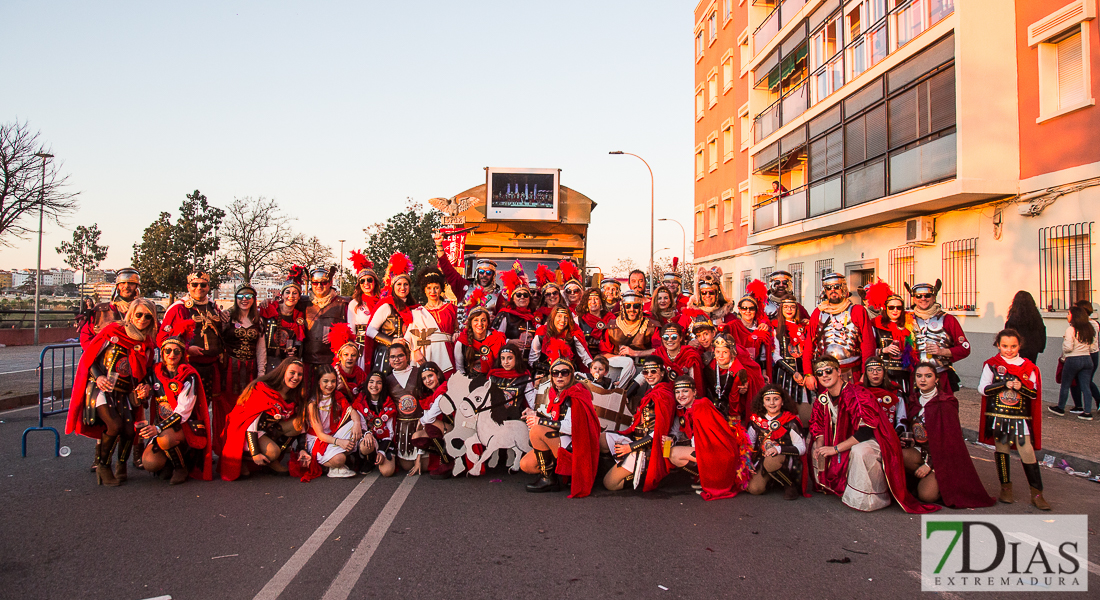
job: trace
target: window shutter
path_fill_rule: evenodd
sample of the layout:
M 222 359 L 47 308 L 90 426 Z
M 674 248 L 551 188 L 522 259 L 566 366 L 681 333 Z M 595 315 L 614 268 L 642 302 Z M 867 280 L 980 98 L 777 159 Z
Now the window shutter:
M 956 122 L 955 83 L 954 65 L 944 71 L 932 77 L 927 83 L 929 89 L 930 115 L 930 132 L 934 132 L 955 126 Z
M 1059 107 L 1067 107 L 1084 101 L 1086 96 L 1084 81 L 1081 33 L 1076 33 L 1057 44 L 1058 88 Z
M 886 153 L 887 145 L 886 109 L 885 105 L 879 105 L 865 115 L 866 143 L 866 155 L 869 158 L 881 155 Z
M 828 138 L 824 136 L 811 142 L 809 153 L 809 164 L 810 180 L 815 181 L 824 177 L 828 174 L 827 154 Z
M 851 166 L 860 163 L 867 158 L 865 143 L 865 120 L 863 116 L 845 124 L 844 128 L 845 164 Z
M 903 93 L 889 101 L 890 141 L 890 148 L 897 148 L 905 145 L 917 139 L 918 135 L 917 110 L 917 89 L 913 88 Z
M 827 159 L 828 170 L 826 175 L 832 175 L 840 172 L 843 167 L 844 140 L 842 130 L 838 129 L 827 136 Z

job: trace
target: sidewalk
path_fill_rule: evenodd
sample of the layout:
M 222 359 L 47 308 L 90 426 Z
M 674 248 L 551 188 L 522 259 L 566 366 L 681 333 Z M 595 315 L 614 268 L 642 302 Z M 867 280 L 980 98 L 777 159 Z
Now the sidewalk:
M 1055 456 L 1055 468 L 1062 458 L 1077 471 L 1092 471 L 1094 476 L 1100 474 L 1100 417 L 1093 421 L 1083 421 L 1067 412 L 1066 416 L 1058 416 L 1045 409 L 1050 403 L 1045 395 L 1042 410 L 1041 432 L 1042 450 L 1037 451 L 1037 458 L 1041 463 L 1045 455 L 1049 454 Z M 960 420 L 965 438 L 969 441 L 976 441 L 978 436 L 981 396 L 972 388 L 963 388 L 956 395 L 959 401 Z
M 46 344 L 35 346 L 12 346 L 0 348 L 0 411 L 36 403 L 38 399 L 39 374 L 37 370 L 40 356 Z M 61 377 L 61 369 L 56 369 L 57 377 Z M 47 375 L 47 390 L 49 387 L 49 369 Z M 47 370 L 51 366 L 47 362 Z M 66 375 L 71 378 L 71 373 Z

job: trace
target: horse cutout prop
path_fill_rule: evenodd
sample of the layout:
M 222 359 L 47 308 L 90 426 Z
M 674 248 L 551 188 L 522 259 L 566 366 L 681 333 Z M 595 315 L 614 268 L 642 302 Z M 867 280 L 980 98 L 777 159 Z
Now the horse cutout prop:
M 456 372 L 448 381 L 447 397 L 439 400 L 448 403 L 441 406 L 447 411 L 453 407 L 454 411 L 455 428 L 444 436 L 445 444 L 449 455 L 455 458 L 455 476 L 465 471 L 470 476 L 479 476 L 483 474 L 485 465 L 497 466 L 499 450 L 509 451 L 509 469 L 518 473 L 521 457 L 532 450 L 528 427 L 523 420 L 505 418 L 509 398 L 486 377 L 481 376 L 471 379 Z
M 579 380 L 592 394 L 592 401 L 601 426 L 602 431 L 617 431 L 629 426 L 633 420 L 633 416 L 629 409 L 627 396 L 624 390 L 617 387 L 608 389 L 599 386 L 588 380 Z M 544 410 L 549 401 L 548 396 L 551 384 L 549 377 L 544 377 L 535 381 L 536 399 L 536 409 L 540 411 Z

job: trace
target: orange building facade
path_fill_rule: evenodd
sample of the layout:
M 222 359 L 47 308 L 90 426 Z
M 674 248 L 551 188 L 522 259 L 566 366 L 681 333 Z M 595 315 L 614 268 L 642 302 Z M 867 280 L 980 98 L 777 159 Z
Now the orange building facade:
M 1100 74 L 1100 34 L 1096 21 L 1097 0 L 964 0 L 703 0 L 695 7 L 695 263 L 722 268 L 726 296 L 739 297 L 749 282 L 779 268 L 794 273 L 798 298 L 809 307 L 817 303 L 823 271 L 843 272 L 853 289 L 881 278 L 903 293 L 905 283 L 942 280 L 941 304 L 957 316 L 978 347 L 1003 326 L 1007 309 L 1017 289 L 1031 292 L 1046 317 L 1053 348 L 1065 329 L 1065 309 L 1076 300 L 1094 300 L 1093 222 L 1100 209 L 1100 117 L 1092 87 Z M 976 358 L 958 366 L 965 382 L 974 383 L 982 361 Z M 1045 353 L 1041 366 L 1052 375 L 1057 350 Z

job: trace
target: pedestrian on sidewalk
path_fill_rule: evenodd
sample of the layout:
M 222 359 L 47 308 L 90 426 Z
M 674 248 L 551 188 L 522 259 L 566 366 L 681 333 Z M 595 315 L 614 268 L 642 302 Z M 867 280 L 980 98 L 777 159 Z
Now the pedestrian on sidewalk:
M 1009 308 L 1005 325 L 1005 329 L 1012 329 L 1018 332 L 1021 337 L 1021 348 L 1018 354 L 1033 363 L 1037 363 L 1037 356 L 1044 351 L 1046 346 L 1046 327 L 1033 297 L 1029 292 L 1022 290 L 1016 293 Z
M 1091 353 L 1092 364 L 1092 368 L 1088 375 L 1089 388 L 1093 401 L 1100 405 L 1100 391 L 1095 383 L 1095 374 L 1100 363 L 1100 353 L 1095 350 Z M 1092 318 L 1093 308 L 1092 303 L 1086 300 L 1081 300 L 1075 304 L 1084 310 L 1088 316 L 1094 330 L 1100 333 L 1100 324 L 1096 319 Z M 1071 387 L 1071 395 L 1074 401 L 1075 405 L 1081 405 L 1081 392 L 1079 387 Z M 1084 412 L 1092 413 L 1091 407 L 1087 402 L 1084 406 Z M 1083 418 L 1082 414 L 1079 418 Z
M 1079 415 L 1081 419 L 1092 420 L 1091 405 L 1093 399 L 1089 390 L 1090 376 L 1095 368 L 1091 354 L 1097 351 L 1097 332 L 1087 314 L 1081 307 L 1075 305 L 1070 308 L 1067 318 L 1069 324 L 1063 337 L 1062 350 L 1063 369 L 1058 405 L 1047 407 L 1050 412 L 1064 416 L 1066 403 L 1070 396 L 1071 385 L 1076 380 L 1082 396 L 1083 404 L 1075 400 L 1075 406 L 1070 412 Z

